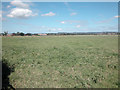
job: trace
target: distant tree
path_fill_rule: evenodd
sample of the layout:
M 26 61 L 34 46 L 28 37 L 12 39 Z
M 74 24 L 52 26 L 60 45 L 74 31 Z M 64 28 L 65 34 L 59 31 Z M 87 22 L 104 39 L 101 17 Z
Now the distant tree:
M 17 32 L 16 35 L 19 36 L 20 34 L 20 32 Z
M 37 34 L 32 34 L 37 36 L 39 35 Z
M 25 34 L 28 36 L 32 36 L 32 34 L 30 33 Z
M 23 36 L 24 36 L 24 32 L 23 34 L 22 32 L 18 35 Z
M 8 31 L 4 31 L 3 35 L 6 36 L 8 35 Z

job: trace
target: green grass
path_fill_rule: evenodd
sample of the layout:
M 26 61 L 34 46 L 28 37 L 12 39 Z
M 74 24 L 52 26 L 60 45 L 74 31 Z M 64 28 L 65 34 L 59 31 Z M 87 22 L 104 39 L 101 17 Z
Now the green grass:
M 2 40 L 2 55 L 3 61 L 7 62 L 9 66 L 13 66 L 14 68 L 14 72 L 12 72 L 9 76 L 10 83 L 13 87 L 18 88 L 71 88 L 117 88 L 118 86 L 118 37 L 116 36 L 104 36 L 100 35 L 96 36 L 84 35 L 82 36 L 52 36 L 30 37 L 3 37 Z

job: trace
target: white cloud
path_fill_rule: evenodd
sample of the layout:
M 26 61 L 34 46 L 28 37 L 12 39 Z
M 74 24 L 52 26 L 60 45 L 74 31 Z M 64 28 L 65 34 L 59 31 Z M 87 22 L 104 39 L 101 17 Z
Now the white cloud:
M 63 28 L 58 28 L 59 31 L 63 30 L 61 29 Z
M 120 16 L 114 16 L 115 18 L 119 18 Z
M 2 11 L 0 11 L 0 21 L 2 18 Z
M 82 26 L 80 25 L 76 25 L 77 28 L 80 28 Z
M 15 6 L 19 8 L 29 8 L 29 5 L 25 3 L 24 3 L 20 0 L 15 0 L 11 2 L 11 5 Z
M 31 16 L 36 16 L 38 14 L 33 14 L 33 12 L 32 11 L 28 9 L 19 8 L 15 8 L 11 10 L 10 14 L 7 15 L 8 17 L 13 18 L 27 18 Z
M 65 21 L 61 21 L 62 24 L 65 24 Z
M 2 19 L 2 15 L 0 13 L 0 21 Z
M 83 26 L 87 26 L 88 25 L 88 21 L 84 20 L 85 21 L 81 20 L 62 20 L 64 21 L 59 21 L 60 23 L 65 24 L 75 24 Z
M 74 12 L 70 14 L 71 16 L 76 15 L 78 14 Z
M 7 8 L 10 8 L 12 6 L 8 5 Z
M 49 27 L 49 30 L 52 31 L 61 31 L 62 29 L 63 28 L 59 28 L 53 27 L 54 28 Z
M 42 14 L 40 15 L 42 16 L 55 16 L 56 14 L 52 12 L 48 12 L 50 13 Z
M 33 13 L 32 10 L 29 9 L 29 4 L 21 2 L 23 1 L 21 0 L 13 0 L 13 2 L 12 0 L 10 4 L 13 6 L 16 6 L 16 8 L 11 9 L 10 13 L 7 15 L 8 17 L 13 18 L 27 18 L 31 16 L 36 16 L 37 14 L 38 13 Z M 10 8 L 12 6 L 8 5 L 7 8 Z

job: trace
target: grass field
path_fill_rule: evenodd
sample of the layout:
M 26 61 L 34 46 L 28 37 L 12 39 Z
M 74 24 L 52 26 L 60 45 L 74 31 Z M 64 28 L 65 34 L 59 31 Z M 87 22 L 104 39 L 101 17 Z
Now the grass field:
M 112 36 L 108 35 L 104 36 L 100 35 L 96 36 L 85 35 L 81 36 L 52 36 L 30 37 L 3 37 L 2 40 L 2 58 L 3 62 L 7 62 L 7 65 L 11 67 L 10 68 L 14 67 L 14 71 L 10 73 L 9 77 L 9 81 L 11 85 L 15 88 L 47 88 L 117 88 L 118 86 L 118 37 L 116 36 Z

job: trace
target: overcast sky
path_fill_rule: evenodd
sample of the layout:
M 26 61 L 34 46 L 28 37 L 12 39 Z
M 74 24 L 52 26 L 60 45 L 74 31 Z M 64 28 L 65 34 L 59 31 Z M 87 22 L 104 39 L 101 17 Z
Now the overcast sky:
M 22 2 L 19 0 L 19 2 L 14 0 L 15 1 L 9 2 L 3 2 L 2 7 L 2 11 L 0 11 L 0 19 L 2 13 L 2 18 L 3 24 L 2 29 L 3 31 L 14 32 L 22 32 L 26 33 L 28 32 L 35 33 L 39 33 L 58 32 L 93 32 L 112 31 L 118 31 L 118 17 L 119 19 L 118 12 L 118 3 L 116 2 L 44 2 L 35 2 L 37 3 L 31 2 Z

